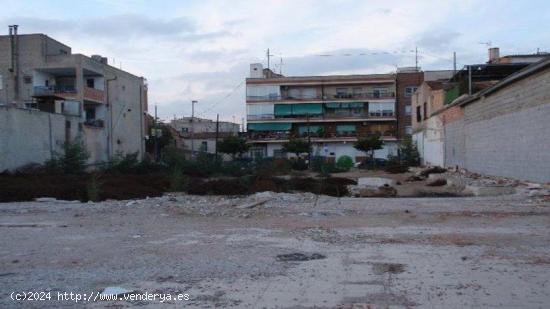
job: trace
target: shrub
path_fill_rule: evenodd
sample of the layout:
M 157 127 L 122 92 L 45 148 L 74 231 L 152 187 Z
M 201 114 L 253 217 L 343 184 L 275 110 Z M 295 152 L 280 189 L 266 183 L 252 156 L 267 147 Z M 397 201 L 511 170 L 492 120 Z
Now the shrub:
M 246 140 L 237 136 L 228 136 L 218 143 L 217 146 L 219 152 L 224 153 L 231 155 L 234 161 L 237 155 L 240 157 L 243 153 L 248 152 L 249 146 L 246 142 Z
M 181 169 L 175 168 L 172 172 L 170 176 L 170 186 L 169 191 L 174 192 L 180 192 L 186 190 L 186 189 L 188 185 L 188 181 L 187 177 L 183 174 Z
M 86 191 L 87 198 L 89 201 L 98 202 L 101 200 L 101 188 L 100 175 L 96 173 L 93 173 L 90 177 L 90 178 L 87 184 Z
M 294 160 L 292 162 L 292 169 L 301 171 L 309 169 L 308 168 L 308 166 L 305 160 L 298 158 L 300 159 Z
M 387 164 L 384 169 L 386 172 L 391 173 L 397 174 L 398 173 L 404 173 L 408 171 L 408 166 L 400 161 L 398 157 L 389 155 Z
M 344 171 L 349 171 L 353 166 L 353 160 L 351 157 L 344 155 L 345 156 L 340 156 L 337 161 L 336 166 L 340 169 Z

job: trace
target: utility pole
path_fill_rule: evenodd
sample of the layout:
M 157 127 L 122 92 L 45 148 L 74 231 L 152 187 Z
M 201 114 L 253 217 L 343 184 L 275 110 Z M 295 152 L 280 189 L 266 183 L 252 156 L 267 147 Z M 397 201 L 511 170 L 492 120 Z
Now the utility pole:
M 154 126 L 154 138 L 155 156 L 155 162 L 159 163 L 159 152 L 158 137 L 157 118 L 157 105 L 155 105 L 155 109 Z
M 218 158 L 218 146 L 219 128 L 219 114 L 217 114 L 216 123 L 215 143 L 215 155 L 216 161 Z
M 307 125 L 308 143 L 308 169 L 311 168 L 311 143 L 310 128 L 309 113 L 306 113 Z
M 472 78 L 471 65 L 468 65 L 468 94 L 471 95 L 472 95 Z
M 280 67 L 279 74 L 282 75 L 283 60 L 282 56 L 280 59 L 280 64 L 279 69 Z
M 419 48 L 415 47 L 415 70 L 418 71 L 418 49 Z
M 267 57 L 267 68 L 270 69 L 270 51 L 268 47 L 266 55 Z
M 192 107 L 191 124 L 191 157 L 194 158 L 194 105 L 199 102 L 195 100 L 192 100 Z
M 453 52 L 453 77 L 456 73 L 456 52 Z

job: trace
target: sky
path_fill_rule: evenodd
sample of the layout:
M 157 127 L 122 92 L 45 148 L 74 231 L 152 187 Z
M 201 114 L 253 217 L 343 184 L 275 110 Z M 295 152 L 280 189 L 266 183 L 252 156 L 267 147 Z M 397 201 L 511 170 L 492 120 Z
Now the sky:
M 211 1 L 173 0 L 143 1 L 139 0 L 35 1 L 0 0 L 0 33 L 7 34 L 9 24 L 18 24 L 20 33 L 44 33 L 72 47 L 73 52 L 87 55 L 98 54 L 108 57 L 110 64 L 148 79 L 150 113 L 157 104 L 159 116 L 164 120 L 191 115 L 191 100 L 198 100 L 194 110 L 197 116 L 214 119 L 218 113 L 223 120 L 240 122 L 245 115 L 245 79 L 248 75 L 250 62 L 267 64 L 266 49 L 270 49 L 272 69 L 287 75 L 365 74 L 395 72 L 396 67 L 415 66 L 415 48 L 418 48 L 418 64 L 423 70 L 453 69 L 452 53 L 457 53 L 457 67 L 487 61 L 487 47 L 500 47 L 501 55 L 531 53 L 550 50 L 550 1 L 508 1 L 440 0 L 436 1 L 304 0 Z

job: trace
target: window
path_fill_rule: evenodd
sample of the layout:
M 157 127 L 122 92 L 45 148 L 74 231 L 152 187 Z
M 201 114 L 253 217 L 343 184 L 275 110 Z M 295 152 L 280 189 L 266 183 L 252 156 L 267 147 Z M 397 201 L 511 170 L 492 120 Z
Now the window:
M 188 133 L 189 132 L 189 128 L 183 127 L 185 128 L 181 128 L 181 133 Z
M 355 98 L 357 98 L 361 97 L 362 93 L 362 88 L 360 87 L 354 87 L 352 90 L 354 99 Z
M 407 97 L 411 97 L 417 89 L 419 87 L 406 87 L 405 90 L 405 96 Z
M 378 88 L 374 88 L 373 92 L 373 96 L 376 98 L 384 97 L 388 96 L 388 89 L 384 87 L 376 87 Z
M 417 122 L 421 122 L 422 121 L 421 112 L 421 108 L 422 107 L 418 106 L 416 108 L 416 118 Z
M 94 87 L 95 85 L 95 80 L 93 78 L 89 78 L 87 79 L 86 80 L 86 84 L 88 88 L 96 88 Z
M 427 104 L 428 103 L 424 102 L 423 107 L 423 118 L 426 119 L 427 119 L 428 112 L 427 111 Z
M 25 77 L 24 75 L 24 83 L 27 84 L 31 84 L 32 82 L 32 76 L 30 76 L 26 75 Z
M 94 120 L 95 120 L 96 116 L 96 112 L 94 107 L 86 107 L 85 109 L 85 113 L 86 119 L 87 121 Z
M 411 114 L 411 105 L 406 105 L 405 108 L 405 114 L 408 116 L 412 115 Z
M 395 109 L 395 103 L 391 103 L 387 102 L 389 103 L 369 103 L 368 108 L 369 112 L 369 116 L 380 117 L 389 117 L 394 115 Z
M 265 157 L 265 148 L 263 147 L 251 147 L 250 150 L 250 154 L 253 159 L 260 159 L 264 157 Z
M 350 98 L 351 96 L 352 95 L 348 94 L 348 88 L 336 88 L 336 98 Z
M 410 126 L 405 126 L 405 134 L 410 135 L 412 134 L 412 127 Z
M 283 149 L 275 149 L 274 148 L 273 153 L 274 158 L 285 158 L 286 154 Z
M 208 146 L 207 141 L 203 141 L 201 142 L 200 151 L 204 152 L 207 152 L 208 150 Z

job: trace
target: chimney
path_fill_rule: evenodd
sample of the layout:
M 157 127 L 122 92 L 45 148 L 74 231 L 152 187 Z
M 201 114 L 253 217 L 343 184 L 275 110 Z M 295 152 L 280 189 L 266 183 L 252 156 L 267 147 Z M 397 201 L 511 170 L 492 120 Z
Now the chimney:
M 491 63 L 498 64 L 500 59 L 499 50 L 499 48 L 497 47 L 489 48 L 488 52 L 489 58 L 488 64 L 489 63 Z

